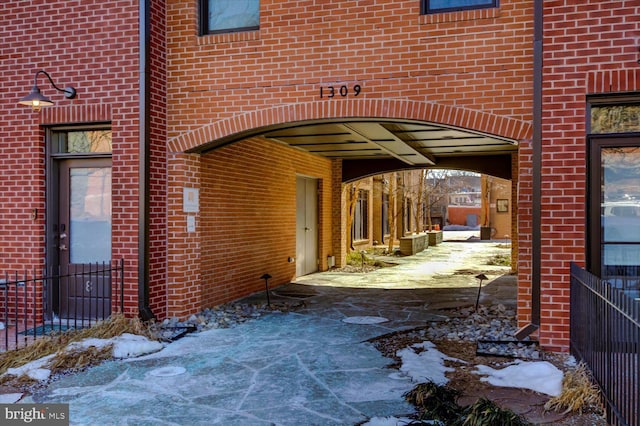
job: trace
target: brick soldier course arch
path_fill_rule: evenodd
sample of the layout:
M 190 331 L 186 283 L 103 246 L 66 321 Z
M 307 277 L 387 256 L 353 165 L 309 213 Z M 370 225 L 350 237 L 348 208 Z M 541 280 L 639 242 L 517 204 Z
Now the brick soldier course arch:
M 531 123 L 512 118 L 464 108 L 434 103 L 395 99 L 364 99 L 286 104 L 249 112 L 215 122 L 211 124 L 181 135 L 169 141 L 169 152 L 201 152 L 257 134 L 264 128 L 298 121 L 348 118 L 369 118 L 415 120 L 437 123 L 476 131 L 515 141 L 530 139 L 532 132 Z
M 295 257 L 295 233 L 286 227 L 295 215 L 295 174 L 314 176 L 319 180 L 320 220 L 319 269 L 325 271 L 327 255 L 334 255 L 339 266 L 346 253 L 343 239 L 346 232 L 346 223 L 342 209 L 342 162 L 302 152 L 258 136 L 267 130 L 289 127 L 294 123 L 357 120 L 412 121 L 453 127 L 527 145 L 532 135 L 531 122 L 462 107 L 402 99 L 345 99 L 279 105 L 247 112 L 217 121 L 168 140 L 170 182 L 169 187 L 169 234 L 168 285 L 155 304 L 167 310 L 159 316 L 185 316 L 196 312 L 200 307 L 223 302 L 263 289 L 264 283 L 259 278 L 265 271 L 274 277 L 269 284 L 276 286 L 291 280 L 295 272 L 295 264 L 285 262 L 288 257 Z M 194 214 L 196 225 L 193 232 L 185 232 L 187 215 L 181 211 L 184 187 L 200 188 L 201 210 Z M 226 242 L 231 237 L 237 239 L 242 234 L 243 245 L 233 246 Z M 276 246 L 262 244 L 260 251 L 255 248 L 256 242 L 277 242 Z M 251 225 L 252 218 L 272 226 Z M 511 163 L 517 163 L 517 153 L 513 152 Z

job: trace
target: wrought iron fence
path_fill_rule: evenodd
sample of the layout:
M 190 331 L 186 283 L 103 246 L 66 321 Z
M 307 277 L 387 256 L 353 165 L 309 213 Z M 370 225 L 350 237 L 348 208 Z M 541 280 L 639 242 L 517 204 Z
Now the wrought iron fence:
M 572 262 L 571 267 L 571 350 L 575 357 L 587 364 L 601 390 L 606 409 L 608 423 L 612 425 L 640 425 L 640 299 L 632 292 L 613 286 L 608 282 L 593 275 Z
M 54 269 L 40 273 L 16 272 L 4 275 L 4 279 L 0 279 L 0 351 L 15 349 L 26 345 L 38 338 L 52 333 L 88 327 L 96 322 L 109 317 L 113 311 L 123 313 L 124 303 L 124 260 L 82 265 L 60 266 Z

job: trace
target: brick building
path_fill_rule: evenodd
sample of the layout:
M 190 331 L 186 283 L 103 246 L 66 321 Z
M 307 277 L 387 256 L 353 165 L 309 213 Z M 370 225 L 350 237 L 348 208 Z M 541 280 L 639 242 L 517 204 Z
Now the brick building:
M 225 10 L 214 0 L 93 0 L 51 1 L 6 1 L 0 4 L 3 20 L 0 72 L 4 95 L 1 105 L 0 233 L 5 246 L 0 254 L 0 270 L 42 269 L 66 261 L 73 263 L 124 258 L 126 311 L 182 318 L 200 309 L 264 289 L 261 274 L 270 273 L 272 286 L 288 282 L 295 276 L 326 268 L 331 255 L 340 265 L 345 255 L 342 183 L 381 172 L 429 167 L 470 170 L 512 180 L 513 246 L 518 250 L 519 318 L 549 349 L 568 349 L 569 261 L 575 261 L 602 275 L 602 248 L 587 227 L 601 233 L 598 211 L 587 218 L 588 202 L 602 196 L 587 183 L 588 167 L 602 158 L 593 146 L 617 146 L 609 133 L 631 147 L 640 143 L 632 120 L 621 130 L 610 125 L 595 136 L 588 117 L 599 111 L 634 111 L 640 86 L 638 59 L 640 0 L 606 1 L 477 0 L 472 2 L 421 0 L 380 0 L 331 2 L 293 1 L 230 2 Z M 56 103 L 37 112 L 17 103 L 35 80 L 41 92 Z M 74 86 L 78 97 L 66 100 L 39 70 L 46 71 L 58 87 Z M 89 206 L 97 201 L 111 204 L 110 211 Z

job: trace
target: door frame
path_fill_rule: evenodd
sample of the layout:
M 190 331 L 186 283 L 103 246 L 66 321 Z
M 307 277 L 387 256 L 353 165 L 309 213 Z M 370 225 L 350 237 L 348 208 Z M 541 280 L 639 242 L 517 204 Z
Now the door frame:
M 320 240 L 320 234 L 319 230 L 320 222 L 320 209 L 319 190 L 320 178 L 304 175 L 296 174 L 296 197 L 295 195 L 296 204 L 296 276 L 303 276 L 315 272 L 319 270 Z M 307 209 L 306 196 L 306 183 L 310 181 L 314 183 L 314 207 L 313 205 L 315 221 L 313 225 L 313 229 L 315 249 L 315 257 L 314 262 L 315 268 L 311 271 L 307 271 L 305 264 L 301 262 L 300 254 L 298 250 L 298 245 L 300 236 L 298 218 L 299 217 L 298 204 L 300 194 L 298 192 L 298 183 L 301 179 L 305 184 L 305 218 Z M 306 247 L 306 237 L 304 246 Z
M 44 287 L 44 316 L 46 320 L 52 320 L 54 315 L 54 308 L 57 304 L 58 299 L 59 283 L 54 278 L 60 270 L 60 255 L 58 247 L 59 243 L 57 226 L 59 222 L 60 200 L 59 201 L 60 190 L 59 185 L 60 165 L 63 160 L 97 160 L 101 159 L 110 160 L 113 169 L 112 152 L 86 153 L 70 153 L 60 152 L 60 148 L 54 138 L 55 133 L 70 131 L 88 131 L 111 130 L 111 123 L 97 123 L 97 124 L 78 126 L 65 125 L 45 127 L 45 243 L 45 275 L 52 277 L 50 285 Z

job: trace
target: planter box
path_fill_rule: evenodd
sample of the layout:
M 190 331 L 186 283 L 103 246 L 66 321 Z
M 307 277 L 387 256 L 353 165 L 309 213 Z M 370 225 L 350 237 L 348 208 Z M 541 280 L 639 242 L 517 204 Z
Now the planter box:
M 414 235 L 406 236 L 400 238 L 400 252 L 404 255 L 412 255 L 420 252 L 424 250 L 428 247 L 427 242 L 427 234 L 416 234 Z
M 443 231 L 429 231 L 427 232 L 428 238 L 428 245 L 431 246 L 435 246 L 443 242 Z
M 491 238 L 491 227 L 481 227 L 480 231 L 480 239 L 483 240 L 490 240 Z

